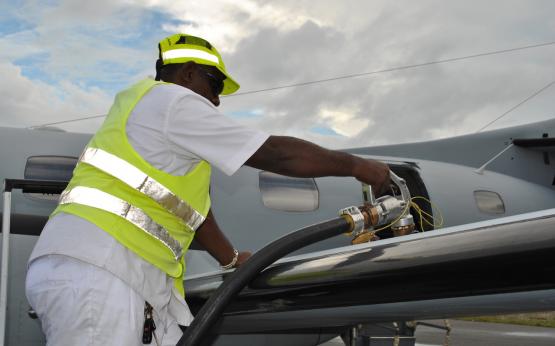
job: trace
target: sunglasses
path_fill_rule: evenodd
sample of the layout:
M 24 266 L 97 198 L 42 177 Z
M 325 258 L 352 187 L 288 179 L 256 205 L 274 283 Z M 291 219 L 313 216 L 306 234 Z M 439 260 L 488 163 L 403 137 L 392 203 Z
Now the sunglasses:
M 215 76 L 215 75 L 203 68 L 201 68 L 201 69 L 207 78 L 209 84 L 213 95 L 217 96 L 221 94 L 223 90 L 224 84 L 224 79 L 219 78 Z

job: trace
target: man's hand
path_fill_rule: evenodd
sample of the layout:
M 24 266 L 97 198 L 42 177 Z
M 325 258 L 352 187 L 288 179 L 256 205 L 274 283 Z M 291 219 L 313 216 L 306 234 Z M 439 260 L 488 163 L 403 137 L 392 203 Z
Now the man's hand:
M 236 263 L 234 267 L 236 268 L 239 267 L 251 257 L 251 252 L 247 251 L 241 251 L 243 252 L 239 252 L 238 258 Z
M 389 189 L 390 181 L 390 176 L 389 174 L 390 170 L 388 165 L 381 162 L 369 159 L 359 159 L 353 169 L 353 176 L 358 180 L 372 186 L 372 190 L 377 197 Z

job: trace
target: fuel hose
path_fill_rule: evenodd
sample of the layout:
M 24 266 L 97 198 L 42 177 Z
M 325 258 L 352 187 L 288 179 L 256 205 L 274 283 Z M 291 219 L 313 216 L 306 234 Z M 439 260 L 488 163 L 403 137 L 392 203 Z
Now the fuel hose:
M 204 346 L 211 345 L 218 335 L 210 331 L 216 326 L 227 306 L 239 293 L 247 285 L 264 269 L 279 259 L 297 250 L 313 243 L 327 239 L 340 234 L 352 231 L 352 222 L 348 215 L 306 227 L 288 234 L 270 243 L 254 254 L 240 267 L 227 277 L 224 281 L 203 306 L 183 335 L 176 346 Z

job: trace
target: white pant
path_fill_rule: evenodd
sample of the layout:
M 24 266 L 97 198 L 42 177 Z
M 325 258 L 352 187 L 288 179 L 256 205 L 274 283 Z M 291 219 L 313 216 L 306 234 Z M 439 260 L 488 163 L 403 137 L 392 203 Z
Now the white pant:
M 86 345 L 142 345 L 145 300 L 118 278 L 109 272 L 98 267 L 67 256 L 52 255 L 38 258 L 32 262 L 28 271 L 26 283 L 26 293 L 30 304 L 37 313 L 47 340 L 47 345 L 65 346 Z M 175 320 L 168 315 L 167 310 L 162 312 L 154 311 L 154 318 L 156 329 L 151 345 L 176 345 L 182 334 Z

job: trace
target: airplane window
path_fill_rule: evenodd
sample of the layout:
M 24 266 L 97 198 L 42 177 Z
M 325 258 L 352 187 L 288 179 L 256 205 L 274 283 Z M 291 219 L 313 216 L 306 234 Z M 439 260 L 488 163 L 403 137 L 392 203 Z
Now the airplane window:
M 505 208 L 504 203 L 501 197 L 498 193 L 491 191 L 481 190 L 477 190 L 473 192 L 479 210 L 485 213 L 494 214 L 505 214 Z
M 265 171 L 259 172 L 259 187 L 262 195 L 262 199 L 264 206 L 273 209 L 284 211 L 304 212 L 317 210 L 319 206 L 319 192 L 314 178 L 297 178 L 285 176 Z

